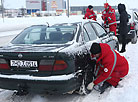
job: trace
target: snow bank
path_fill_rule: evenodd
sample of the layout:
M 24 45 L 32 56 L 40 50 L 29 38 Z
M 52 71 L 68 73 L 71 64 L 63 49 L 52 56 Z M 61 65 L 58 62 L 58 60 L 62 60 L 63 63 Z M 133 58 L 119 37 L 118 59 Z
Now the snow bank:
M 41 24 L 39 25 L 43 24 L 47 25 L 47 21 L 50 25 L 57 23 L 59 23 L 63 22 L 63 23 L 68 20 L 68 18 L 67 16 L 52 16 L 48 17 L 36 17 L 20 18 L 5 18 L 4 21 L 4 23 L 2 19 L 0 19 L 0 32 L 10 31 L 21 30 L 29 26 L 39 24 Z M 69 19 L 72 19 L 72 21 L 78 19 L 82 19 L 83 15 L 81 16 L 70 16 Z
M 0 32 L 4 32 L 7 31 L 5 32 L 10 31 L 21 30 L 29 26 L 28 24 L 4 24 L 0 25 Z

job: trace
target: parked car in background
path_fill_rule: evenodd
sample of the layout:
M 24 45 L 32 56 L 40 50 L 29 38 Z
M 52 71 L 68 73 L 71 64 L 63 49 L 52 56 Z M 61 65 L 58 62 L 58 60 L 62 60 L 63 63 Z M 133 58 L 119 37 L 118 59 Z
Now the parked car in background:
M 137 37 L 138 35 L 138 12 L 134 11 L 133 10 L 134 14 L 133 12 L 134 16 L 134 18 L 135 26 L 134 26 L 136 31 Z
M 132 44 L 136 44 L 137 42 L 137 31 L 135 27 L 136 25 L 136 21 L 135 21 L 138 16 L 134 13 L 136 12 L 133 12 L 131 9 L 128 13 L 128 16 L 129 20 L 128 25 L 129 31 L 127 37 L 127 42 L 131 42 Z M 118 11 L 114 12 L 116 13 L 116 17 L 117 27 L 117 36 L 119 40 L 120 43 L 121 41 L 120 42 L 121 39 L 119 35 L 119 29 L 120 19 L 120 15 Z
M 51 26 L 43 25 L 37 25 L 29 27 L 24 30 L 11 41 L 9 45 L 0 47 L 0 88 L 11 90 L 17 90 L 19 94 L 31 92 L 43 92 L 63 94 L 70 92 L 78 91 L 81 94 L 88 94 L 90 91 L 86 88 L 89 82 L 93 80 L 94 75 L 93 74 L 94 67 L 94 63 L 89 63 L 91 57 L 89 51 L 91 46 L 93 42 L 106 43 L 110 45 L 112 49 L 118 49 L 118 38 L 111 33 L 107 33 L 105 29 L 98 23 L 94 21 L 88 20 L 82 20 L 80 21 L 74 21 L 69 23 L 65 23 L 57 24 Z M 91 74 L 91 78 L 89 78 Z

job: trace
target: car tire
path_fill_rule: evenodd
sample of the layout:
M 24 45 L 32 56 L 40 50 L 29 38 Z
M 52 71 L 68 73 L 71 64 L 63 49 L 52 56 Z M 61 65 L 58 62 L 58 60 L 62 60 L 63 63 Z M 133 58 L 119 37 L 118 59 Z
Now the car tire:
M 138 43 L 137 42 L 137 35 L 135 31 L 135 35 L 133 39 L 131 39 L 131 43 L 134 44 Z
M 78 92 L 77 93 L 81 95 L 85 95 L 89 94 L 92 90 L 88 90 L 87 87 L 90 82 L 92 82 L 94 77 L 92 72 L 88 69 L 86 69 L 82 74 L 81 78 L 82 76 L 82 83 L 80 87 Z
M 136 35 L 138 38 L 138 31 L 136 29 Z
M 81 89 L 79 94 L 81 95 L 85 95 L 89 94 L 92 90 L 88 90 L 86 86 L 84 85 L 83 85 L 79 88 Z

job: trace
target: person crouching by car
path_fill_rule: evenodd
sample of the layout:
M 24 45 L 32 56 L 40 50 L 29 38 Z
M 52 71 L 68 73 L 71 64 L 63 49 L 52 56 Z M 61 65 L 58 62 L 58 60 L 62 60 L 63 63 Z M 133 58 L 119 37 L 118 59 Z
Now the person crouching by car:
M 118 87 L 117 86 L 119 81 L 128 74 L 129 68 L 128 62 L 125 58 L 125 57 L 122 56 L 114 50 L 111 49 L 111 48 L 108 44 L 104 43 L 93 43 L 90 49 L 91 54 L 92 58 L 96 57 L 96 66 L 95 75 L 96 77 L 94 81 L 89 84 L 87 88 L 90 90 L 92 89 L 95 84 L 95 86 L 97 85 L 101 85 L 98 90 L 102 94 L 105 90 L 107 88 L 110 86 Z M 102 86 L 101 84 L 102 82 Z
M 105 3 L 104 6 L 105 9 L 102 13 L 102 18 L 104 22 L 104 27 L 107 28 L 105 27 L 109 26 L 109 30 L 110 32 L 114 32 L 116 36 L 116 29 L 117 25 L 116 21 L 115 10 L 107 3 Z
M 93 10 L 93 6 L 91 5 L 90 4 L 86 10 L 85 17 L 84 15 L 83 19 L 91 19 L 96 21 L 96 17 L 97 17 L 94 11 Z

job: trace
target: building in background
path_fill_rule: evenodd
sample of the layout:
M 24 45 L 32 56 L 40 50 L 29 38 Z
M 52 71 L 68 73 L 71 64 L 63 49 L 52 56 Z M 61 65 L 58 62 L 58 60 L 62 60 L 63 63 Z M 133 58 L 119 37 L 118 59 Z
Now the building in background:
M 37 11 L 41 11 L 42 9 L 42 2 L 41 1 L 43 0 L 26 0 L 26 6 L 27 14 L 31 14 L 29 15 L 36 13 Z
M 66 9 L 66 2 L 63 0 L 26 0 L 26 6 L 27 14 L 31 14 L 31 15 L 38 12 L 39 10 L 39 14 L 42 10 L 42 12 L 45 11 L 47 11 L 44 13 L 49 13 L 55 11 L 56 13 L 56 9 L 57 10 L 59 14 L 59 10 L 60 12 L 64 12 L 62 11 Z
M 65 6 L 66 8 L 65 4 L 66 6 L 66 2 L 63 0 L 47 0 L 46 4 L 47 2 L 47 10 L 50 11 L 62 10 L 66 9 Z

